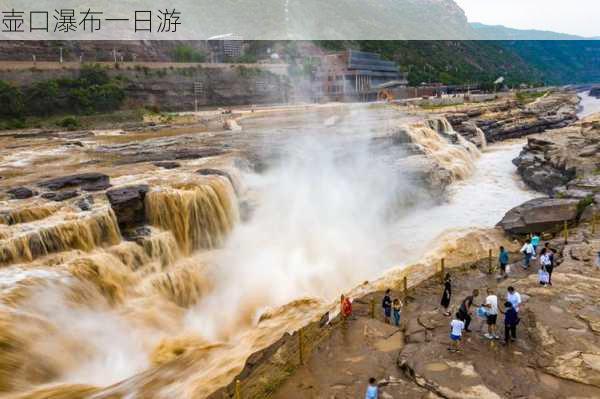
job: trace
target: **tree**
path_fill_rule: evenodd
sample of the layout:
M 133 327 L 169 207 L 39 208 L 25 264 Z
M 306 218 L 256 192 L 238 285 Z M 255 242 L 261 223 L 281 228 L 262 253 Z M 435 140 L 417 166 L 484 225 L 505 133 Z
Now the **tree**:
M 4 81 L 0 80 L 0 116 L 11 118 L 18 118 L 22 117 L 23 107 L 23 102 L 22 95 L 21 91 L 17 88 Z

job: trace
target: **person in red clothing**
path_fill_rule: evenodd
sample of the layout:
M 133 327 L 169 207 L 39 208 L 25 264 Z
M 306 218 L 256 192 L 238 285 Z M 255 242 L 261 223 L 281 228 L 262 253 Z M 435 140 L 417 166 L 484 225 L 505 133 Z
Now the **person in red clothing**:
M 342 315 L 344 318 L 348 318 L 352 313 L 352 306 L 351 302 L 348 297 L 345 297 L 342 293 L 341 298 L 341 311 Z

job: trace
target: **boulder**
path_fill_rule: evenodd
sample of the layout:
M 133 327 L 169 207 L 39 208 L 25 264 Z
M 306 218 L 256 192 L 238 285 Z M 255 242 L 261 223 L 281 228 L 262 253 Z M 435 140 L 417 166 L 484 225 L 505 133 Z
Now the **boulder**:
M 154 162 L 153 165 L 166 169 L 173 169 L 178 168 L 182 165 L 180 163 L 172 161 L 160 161 L 158 162 Z
M 67 191 L 57 192 L 51 192 L 43 193 L 41 196 L 42 198 L 58 202 L 64 201 L 78 196 L 79 192 L 71 190 Z
M 35 195 L 34 191 L 26 187 L 17 187 L 7 191 L 7 194 L 13 199 L 26 199 L 31 197 Z
M 600 99 L 600 87 L 594 87 L 590 90 L 589 95 L 597 98 Z
M 121 229 L 130 228 L 141 225 L 146 222 L 145 207 L 145 197 L 149 189 L 148 185 L 143 184 L 118 188 L 107 191 L 107 197 L 116 216 Z
M 110 187 L 109 176 L 101 173 L 83 173 L 80 174 L 65 176 L 48 180 L 38 183 L 39 186 L 52 190 L 58 190 L 69 187 L 75 187 L 79 186 L 83 191 L 99 191 Z
M 526 234 L 536 232 L 544 232 L 559 231 L 563 226 L 565 221 L 572 222 L 576 220 L 578 216 L 578 208 L 579 200 L 575 199 L 541 198 L 531 200 L 508 211 L 498 225 L 500 227 L 510 234 Z

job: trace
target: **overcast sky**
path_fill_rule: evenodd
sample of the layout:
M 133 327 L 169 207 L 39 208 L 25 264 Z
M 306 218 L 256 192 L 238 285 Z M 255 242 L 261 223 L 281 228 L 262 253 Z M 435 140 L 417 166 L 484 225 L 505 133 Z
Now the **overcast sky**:
M 470 22 L 479 22 L 487 24 L 500 25 L 521 29 L 535 29 L 574 34 L 584 36 L 600 36 L 600 0 L 455 0 L 465 11 Z

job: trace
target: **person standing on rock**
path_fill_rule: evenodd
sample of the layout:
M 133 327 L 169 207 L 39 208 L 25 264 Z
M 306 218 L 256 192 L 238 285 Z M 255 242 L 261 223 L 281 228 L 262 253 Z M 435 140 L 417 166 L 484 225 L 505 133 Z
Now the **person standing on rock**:
M 450 316 L 451 314 L 449 310 L 450 303 L 451 299 L 451 277 L 450 273 L 445 274 L 444 283 L 444 289 L 441 300 L 441 305 L 444 310 L 445 310 L 444 315 L 446 316 Z
M 507 291 L 506 300 L 511 303 L 512 306 L 514 310 L 518 313 L 522 300 L 521 295 L 516 291 L 514 287 L 510 286 L 507 289 Z
M 384 319 L 385 323 L 390 324 L 391 324 L 391 320 L 390 322 L 392 310 L 392 300 L 390 296 L 391 291 L 388 288 L 385 292 L 385 293 L 384 297 L 382 301 L 382 307 L 384 311 Z
M 508 345 L 510 341 L 516 341 L 516 331 L 519 320 L 518 312 L 515 309 L 510 301 L 505 302 L 504 320 L 505 322 L 504 344 Z
M 499 253 L 499 261 L 501 273 L 501 277 L 506 278 L 508 277 L 506 268 L 509 262 L 509 254 L 503 246 L 500 246 Z
M 460 344 L 462 337 L 462 332 L 465 328 L 465 322 L 459 318 L 459 313 L 456 312 L 455 319 L 450 322 L 451 329 L 450 336 L 451 342 L 451 346 L 447 349 L 453 352 L 458 352 L 460 349 Z
M 400 326 L 400 322 L 401 312 L 402 303 L 398 298 L 394 298 L 392 308 L 393 312 L 394 322 L 395 326 L 399 327 Z
M 369 380 L 369 384 L 366 391 L 365 398 L 366 399 L 378 399 L 378 395 L 379 389 L 375 378 L 371 377 Z
M 496 324 L 497 324 L 498 308 L 498 298 L 495 294 L 492 289 L 488 288 L 487 291 L 488 296 L 486 298 L 484 306 L 486 307 L 487 317 L 488 333 L 483 336 L 489 339 L 498 339 Z
M 524 254 L 524 263 L 523 267 L 527 270 L 529 268 L 531 260 L 535 252 L 532 244 L 530 239 L 527 239 L 526 242 L 521 249 L 520 252 Z
M 552 282 L 551 278 L 555 263 L 556 251 L 555 249 L 550 247 L 548 242 L 546 242 L 544 248 L 546 250 L 549 257 L 549 263 L 546 267 L 546 271 L 548 272 L 548 283 L 551 287 L 552 286 Z
M 341 297 L 341 313 L 343 318 L 345 319 L 349 318 L 352 314 L 352 306 L 351 302 L 349 298 L 342 294 Z
M 474 304 L 474 299 L 479 295 L 479 291 L 476 289 L 472 291 L 472 295 L 467 296 L 461 303 L 457 316 L 458 319 L 464 322 L 464 330 L 467 332 L 472 332 L 469 328 L 472 319 L 471 316 L 471 308 Z
M 539 262 L 540 264 L 539 276 L 539 280 L 541 285 L 546 286 L 550 280 L 549 273 L 548 269 L 552 269 L 551 263 L 552 263 L 550 254 L 546 247 L 541 250 Z
M 533 254 L 532 259 L 536 259 L 537 253 L 537 249 L 540 243 L 541 238 L 540 237 L 541 233 L 537 233 L 536 231 L 531 238 L 531 244 L 533 247 Z

